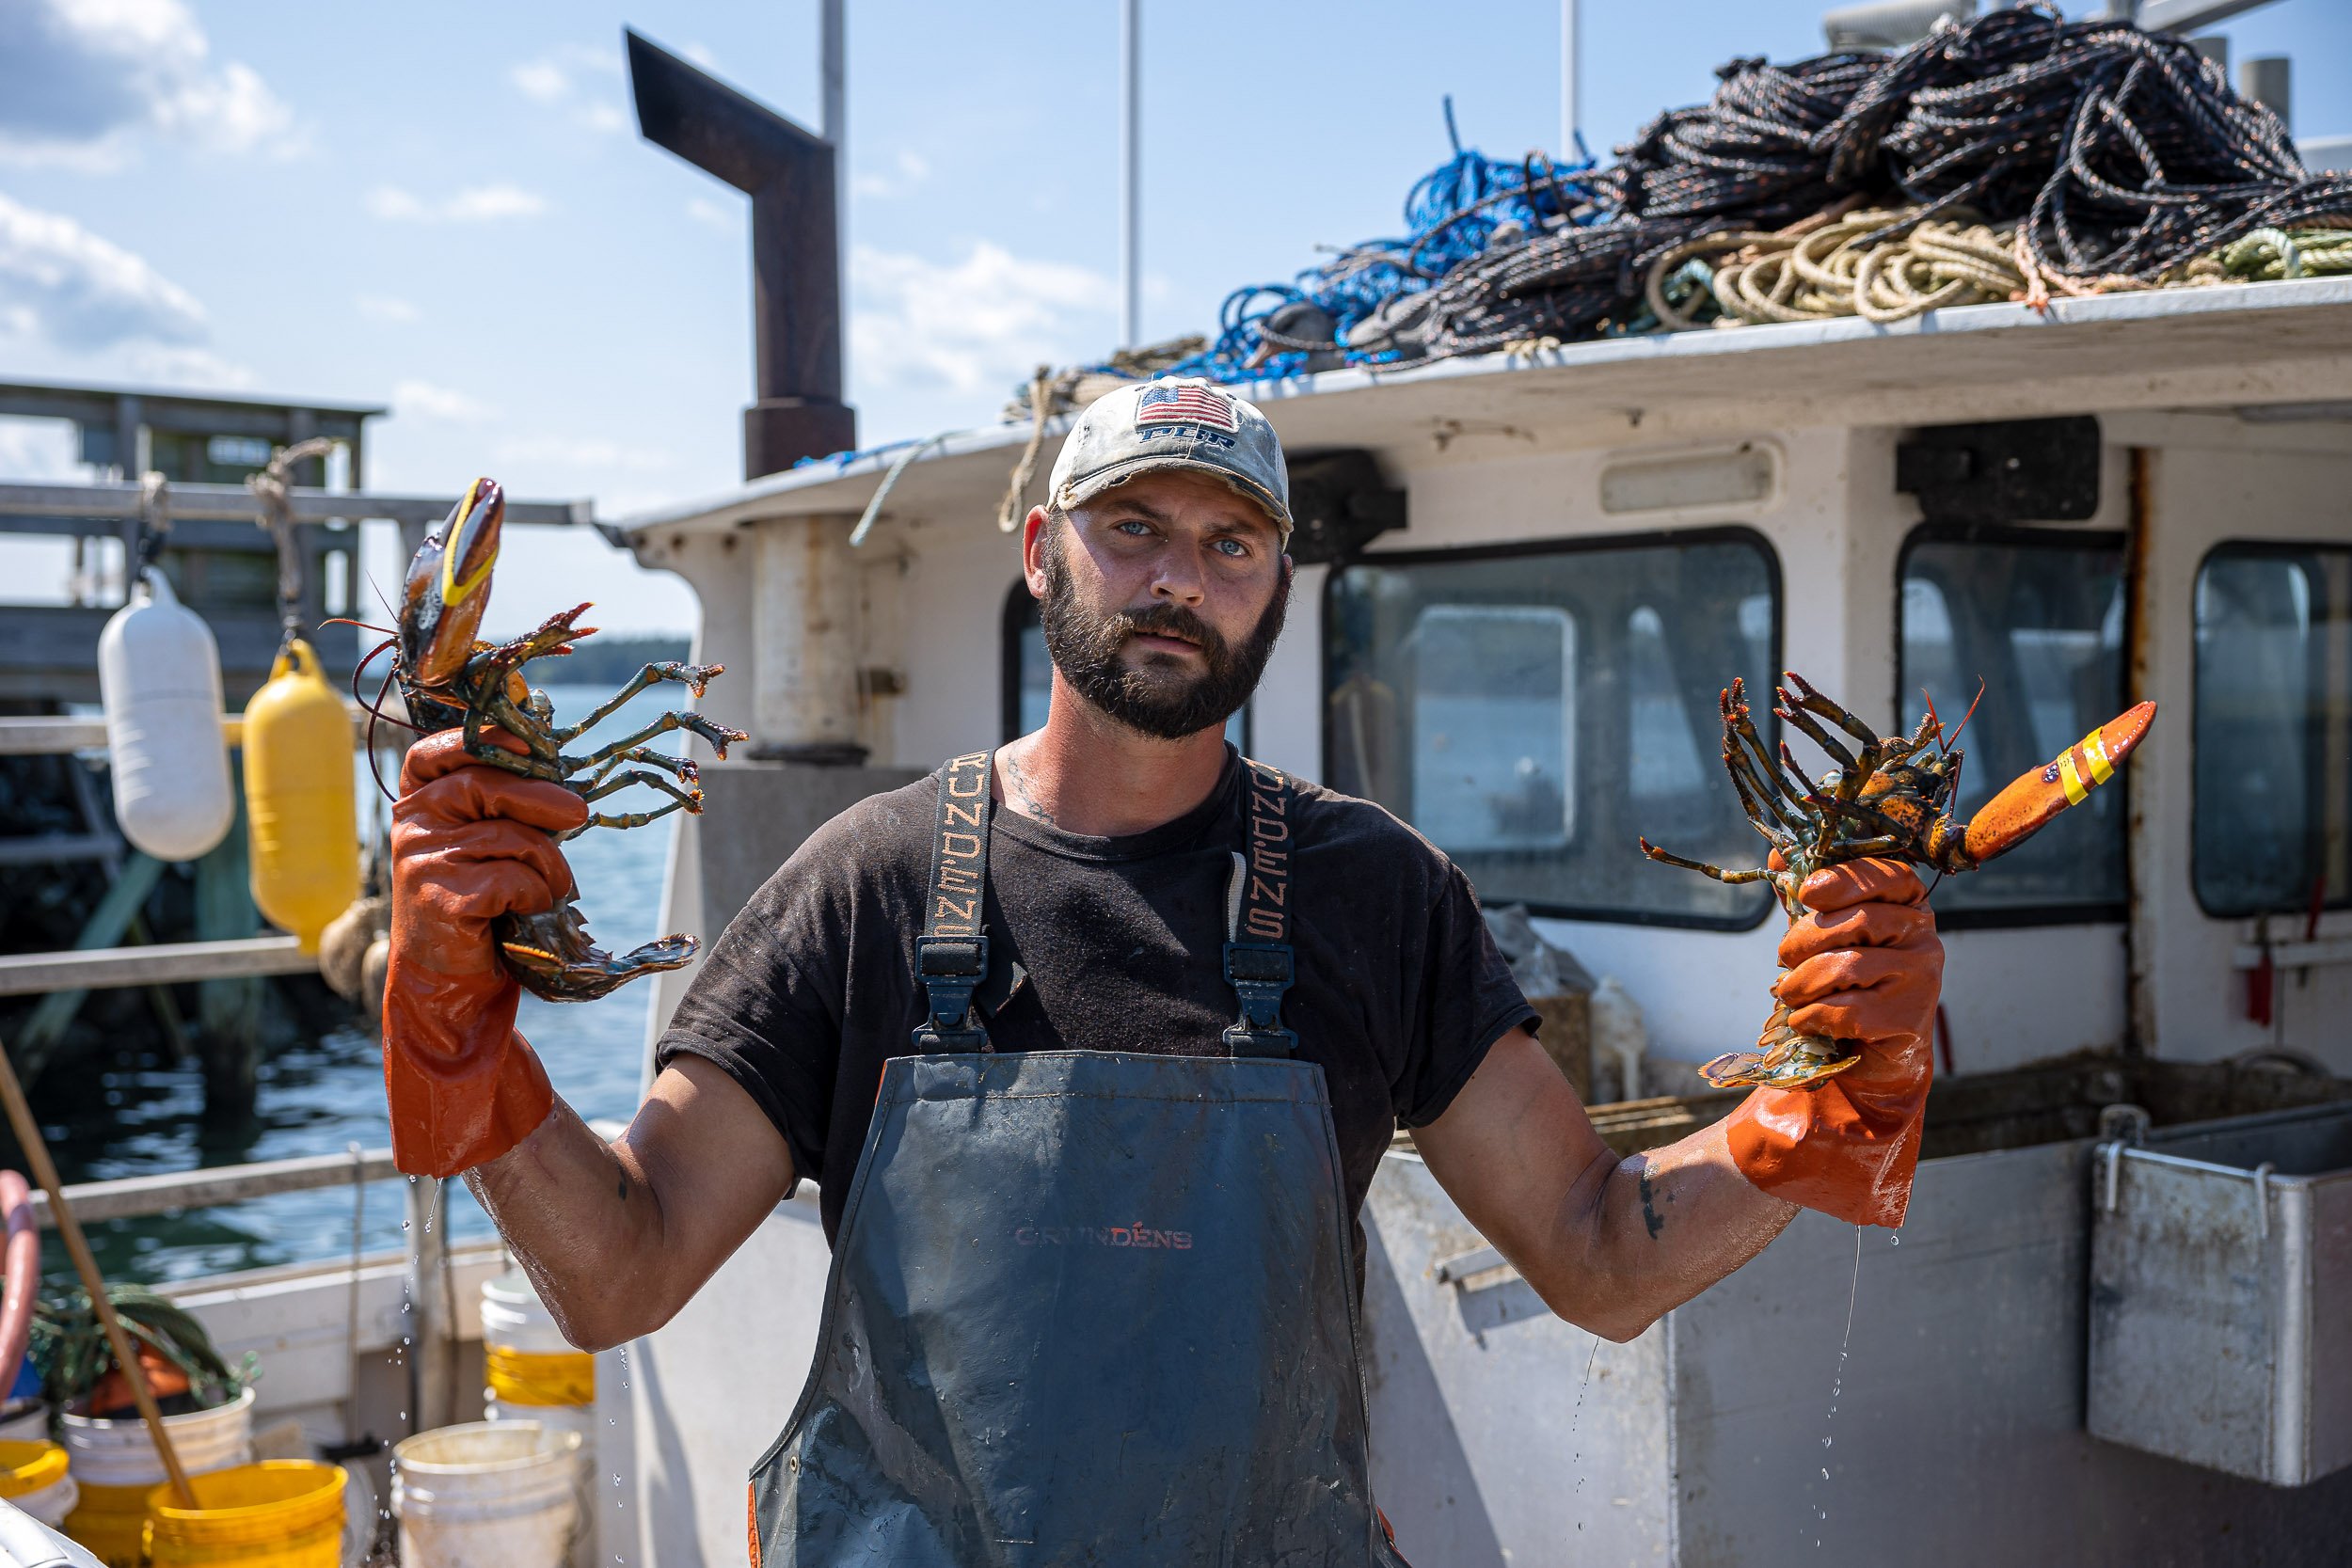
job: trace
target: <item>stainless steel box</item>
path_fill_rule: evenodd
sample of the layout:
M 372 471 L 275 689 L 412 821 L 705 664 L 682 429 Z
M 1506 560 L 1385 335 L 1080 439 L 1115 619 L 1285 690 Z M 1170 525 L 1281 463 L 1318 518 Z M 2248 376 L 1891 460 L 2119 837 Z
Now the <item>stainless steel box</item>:
M 2352 1106 L 2335 1105 L 2246 1118 L 2223 1128 L 2151 1133 L 2137 1147 L 2121 1140 L 2100 1144 L 2090 1163 L 2093 1219 L 2089 1318 L 2087 1429 L 2098 1438 L 2285 1488 L 2300 1486 L 2352 1464 Z

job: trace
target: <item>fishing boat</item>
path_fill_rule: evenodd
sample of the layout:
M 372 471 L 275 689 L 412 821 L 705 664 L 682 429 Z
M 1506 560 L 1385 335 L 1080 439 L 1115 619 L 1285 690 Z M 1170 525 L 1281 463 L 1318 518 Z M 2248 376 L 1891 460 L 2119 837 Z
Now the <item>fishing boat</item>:
M 1961 809 L 2141 701 L 2162 717 L 2126 770 L 2012 856 L 1935 892 L 1948 959 L 1928 1147 L 1903 1230 L 1865 1233 L 1807 1212 L 1755 1262 L 1626 1344 L 1562 1323 L 1462 1216 L 1401 1137 L 1372 1188 L 1363 1319 L 1375 1492 L 1406 1558 L 1430 1564 L 1771 1563 L 1888 1550 L 1905 1561 L 2334 1560 L 2352 1524 L 2352 1391 L 2343 1376 L 2352 1157 L 2352 275 L 2229 281 L 1549 341 L 1246 381 L 1292 453 L 1297 570 L 1286 628 L 1234 737 L 1252 756 L 1385 804 L 1449 851 L 1482 895 L 1639 1009 L 1638 1049 L 1561 1059 L 1596 1095 L 1595 1123 L 1625 1153 L 1669 1141 L 1725 1113 L 1697 1065 L 1754 1035 L 1775 962 L 1772 899 L 1650 864 L 1641 836 L 1734 863 L 1750 841 L 1716 757 L 1718 691 L 1796 669 L 1882 734 L 1971 709 Z M 842 394 L 830 147 L 635 37 L 631 72 L 647 137 L 719 163 L 770 209 L 758 257 L 760 400 L 746 413 L 746 483 L 612 528 L 639 562 L 690 582 L 703 608 L 693 659 L 729 667 L 705 710 L 753 736 L 672 839 L 661 928 L 716 934 L 805 836 L 845 806 L 1037 724 L 1048 684 L 1037 617 L 999 516 L 1038 502 L 1069 419 L 1034 387 L 1023 417 L 861 452 Z M 829 1253 L 805 1183 L 666 1327 L 594 1361 L 586 1560 L 671 1565 L 739 1560 L 743 1475 L 791 1414 L 816 1346 Z M 503 1267 L 496 1248 L 453 1246 L 416 1184 L 407 1254 L 199 1281 L 173 1290 L 228 1353 L 264 1355 L 256 1419 L 295 1419 L 320 1444 L 473 1418 L 484 1407 L 483 1289 Z M 388 1178 L 386 1153 L 88 1185 L 68 1196 L 91 1217 Z M 692 971 L 651 981 L 647 1053 Z M 715 124 L 771 162 L 712 151 Z

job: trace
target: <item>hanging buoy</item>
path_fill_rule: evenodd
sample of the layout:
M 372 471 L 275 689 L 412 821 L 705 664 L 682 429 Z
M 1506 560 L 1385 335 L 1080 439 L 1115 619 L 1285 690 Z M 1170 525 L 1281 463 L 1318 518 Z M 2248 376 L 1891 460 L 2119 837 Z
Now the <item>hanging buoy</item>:
M 222 842 L 234 820 L 234 800 L 221 724 L 222 683 L 216 642 L 202 618 L 180 605 L 159 571 L 141 576 L 130 601 L 107 622 L 98 647 L 100 686 L 107 728 L 115 812 L 121 832 L 133 846 L 162 862 L 185 862 L 199 858 Z
M 244 719 L 245 784 L 249 828 L 250 879 L 255 904 L 269 921 L 299 938 L 304 952 L 316 952 L 323 930 L 351 904 L 360 890 L 351 722 L 342 701 L 325 679 L 310 645 L 294 638 L 277 657 L 269 679 L 248 704 Z

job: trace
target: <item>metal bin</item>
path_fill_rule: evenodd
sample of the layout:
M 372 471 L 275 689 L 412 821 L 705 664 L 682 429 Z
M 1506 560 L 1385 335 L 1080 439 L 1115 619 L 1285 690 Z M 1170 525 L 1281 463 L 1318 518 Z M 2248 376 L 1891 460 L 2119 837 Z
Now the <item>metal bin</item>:
M 2338 1104 L 2246 1118 L 2223 1128 L 2166 1132 L 2101 1143 L 2090 1164 L 2093 1224 L 2089 1316 L 2087 1426 L 2097 1438 L 2285 1488 L 2300 1486 L 2352 1464 L 2352 1106 Z

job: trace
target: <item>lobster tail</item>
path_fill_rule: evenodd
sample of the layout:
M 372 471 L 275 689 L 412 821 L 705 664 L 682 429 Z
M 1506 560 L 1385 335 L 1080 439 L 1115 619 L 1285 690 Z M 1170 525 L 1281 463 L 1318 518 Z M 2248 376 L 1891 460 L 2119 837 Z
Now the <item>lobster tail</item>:
M 2069 807 L 2083 800 L 2092 789 L 2108 781 L 2145 736 L 2157 710 L 2154 702 L 2144 702 L 2099 728 L 2042 768 L 2026 773 L 2002 789 L 1968 821 L 1947 870 L 1969 870 L 2015 847 Z

